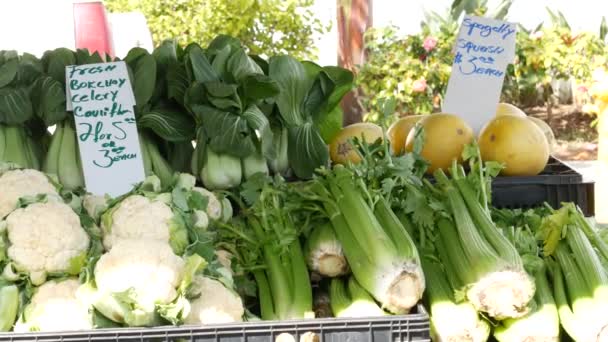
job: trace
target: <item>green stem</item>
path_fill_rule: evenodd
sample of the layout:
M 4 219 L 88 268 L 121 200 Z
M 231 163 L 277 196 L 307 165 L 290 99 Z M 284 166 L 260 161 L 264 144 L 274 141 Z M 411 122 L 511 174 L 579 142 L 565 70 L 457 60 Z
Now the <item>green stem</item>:
M 387 202 L 382 197 L 376 204 L 374 213 L 381 226 L 391 239 L 393 243 L 402 257 L 414 259 L 419 265 L 418 252 L 414 243 L 414 242 L 408 233 L 394 213 Z
M 307 314 L 313 311 L 312 305 L 313 301 L 312 290 L 308 270 L 299 240 L 295 240 L 290 247 L 290 254 L 293 273 L 293 305 L 297 316 L 293 318 L 305 318 Z
M 568 301 L 561 267 L 557 264 L 553 270 L 553 274 L 554 296 L 558 310 L 560 323 L 568 334 L 575 340 L 580 340 L 578 334 L 578 326 L 577 321 Z
M 285 269 L 283 267 L 279 255 L 271 242 L 265 241 L 267 238 L 262 228 L 255 218 L 249 218 L 249 225 L 253 228 L 263 245 L 262 247 L 264 259 L 267 266 L 267 274 L 274 304 L 275 314 L 280 320 L 285 317 L 289 311 L 291 303 L 291 298 L 290 289 L 288 288 Z
M 445 267 L 452 285 L 456 289 L 461 289 L 462 286 L 471 284 L 479 279 L 469 271 L 474 267 L 464 252 L 463 246 L 457 233 L 454 223 L 447 219 L 441 218 L 437 224 L 439 235 L 437 241 L 437 250 L 440 258 Z
M 602 239 L 598 234 L 596 230 L 592 227 L 584 216 L 578 208 L 572 210 L 572 215 L 578 227 L 582 228 L 582 229 L 585 234 L 595 247 L 606 260 L 608 260 L 608 246 Z
M 477 228 L 481 231 L 483 235 L 488 241 L 498 255 L 514 266 L 521 267 L 523 266 L 520 255 L 516 249 L 511 243 L 500 231 L 491 220 L 489 212 L 482 207 L 476 197 L 474 192 L 469 185 L 467 179 L 459 179 L 454 181 L 455 184 L 463 198 Z
M 472 219 L 464 201 L 459 192 L 456 188 L 448 182 L 444 188 L 453 215 L 455 224 L 462 244 L 467 247 L 464 252 L 472 263 L 473 269 L 476 276 L 481 276 L 489 272 L 496 271 L 499 267 L 503 267 L 503 262 L 486 241 L 475 225 Z
M 341 317 L 343 311 L 347 309 L 351 305 L 352 301 L 346 289 L 344 280 L 341 278 L 332 278 L 330 284 L 330 289 L 329 293 L 330 299 L 330 304 L 334 317 Z
M 258 294 L 260 305 L 261 315 L 263 320 L 272 320 L 276 319 L 276 315 L 274 311 L 273 299 L 272 295 L 268 281 L 264 272 L 260 270 L 253 272 L 254 277 L 258 287 Z

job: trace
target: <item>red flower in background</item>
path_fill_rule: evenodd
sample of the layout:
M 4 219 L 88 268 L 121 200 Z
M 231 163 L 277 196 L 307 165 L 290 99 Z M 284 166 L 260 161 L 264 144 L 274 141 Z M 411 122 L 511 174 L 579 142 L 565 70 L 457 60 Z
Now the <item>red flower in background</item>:
M 423 43 L 423 47 L 425 51 L 429 52 L 433 50 L 437 45 L 438 40 L 434 37 L 431 36 L 427 37 L 426 37 Z
M 427 84 L 426 80 L 424 78 L 420 78 L 420 79 L 414 81 L 412 87 L 413 92 L 423 92 L 426 90 Z

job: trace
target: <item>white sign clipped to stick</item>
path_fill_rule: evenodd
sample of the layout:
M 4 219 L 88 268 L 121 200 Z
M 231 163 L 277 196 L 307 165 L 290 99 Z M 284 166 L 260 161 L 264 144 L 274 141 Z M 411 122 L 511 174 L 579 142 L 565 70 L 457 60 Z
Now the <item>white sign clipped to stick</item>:
M 125 62 L 119 62 L 66 66 L 67 110 L 72 110 L 74 114 L 86 188 L 90 192 L 97 195 L 119 196 L 130 191 L 134 185 L 144 180 L 145 174 L 134 111 L 135 100 Z
M 458 115 L 466 121 L 476 133 L 494 116 L 499 102 L 506 70 L 509 64 L 513 63 L 515 52 L 515 41 L 517 29 L 516 24 L 489 18 L 471 16 L 467 15 L 464 19 L 458 34 L 455 47 L 455 54 L 451 74 L 442 108 L 442 112 Z

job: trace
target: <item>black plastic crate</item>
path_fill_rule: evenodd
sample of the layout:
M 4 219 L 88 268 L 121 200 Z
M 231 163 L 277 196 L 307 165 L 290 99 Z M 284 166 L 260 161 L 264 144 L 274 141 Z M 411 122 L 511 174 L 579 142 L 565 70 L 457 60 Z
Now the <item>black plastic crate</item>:
M 582 175 L 561 161 L 551 157 L 548 164 L 543 172 L 537 176 L 523 177 L 496 177 L 492 184 L 492 204 L 499 208 L 529 208 L 541 206 L 545 201 L 554 207 L 559 207 L 562 202 L 573 202 L 578 205 L 586 216 L 594 216 L 594 183 L 584 183 Z
M 430 328 L 429 317 L 425 310 L 422 306 L 418 306 L 415 313 L 404 315 L 367 318 L 350 318 L 346 319 L 334 318 L 303 320 L 273 321 L 266 321 L 220 325 L 140 328 L 100 329 L 96 330 L 50 333 L 27 333 L 23 334 L 7 333 L 0 333 L 0 341 L 60 341 L 64 342 L 115 341 L 138 341 L 142 342 L 163 341 L 217 342 L 371 342 L 430 341 Z

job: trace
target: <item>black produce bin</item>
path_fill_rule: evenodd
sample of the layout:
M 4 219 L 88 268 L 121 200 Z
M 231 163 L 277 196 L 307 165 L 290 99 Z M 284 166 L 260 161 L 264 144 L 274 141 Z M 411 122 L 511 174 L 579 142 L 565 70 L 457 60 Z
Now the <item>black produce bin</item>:
M 527 177 L 496 177 L 492 184 L 492 204 L 499 208 L 529 208 L 541 206 L 545 201 L 555 208 L 560 206 L 562 202 L 572 202 L 578 205 L 586 216 L 594 216 L 594 183 L 583 183 L 582 175 L 552 156 L 547 166 L 540 175 Z
M 284 342 L 292 341 L 297 342 L 383 342 L 430 341 L 430 328 L 429 317 L 422 305 L 417 307 L 416 313 L 406 315 L 366 318 L 293 320 L 283 321 L 266 321 L 220 325 L 140 328 L 100 329 L 99 330 L 47 333 L 28 333 L 24 334 L 6 333 L 0 333 L 0 341 L 59 341 L 63 342 L 98 341 L 134 341 L 145 342 L 168 341 L 213 342 Z

